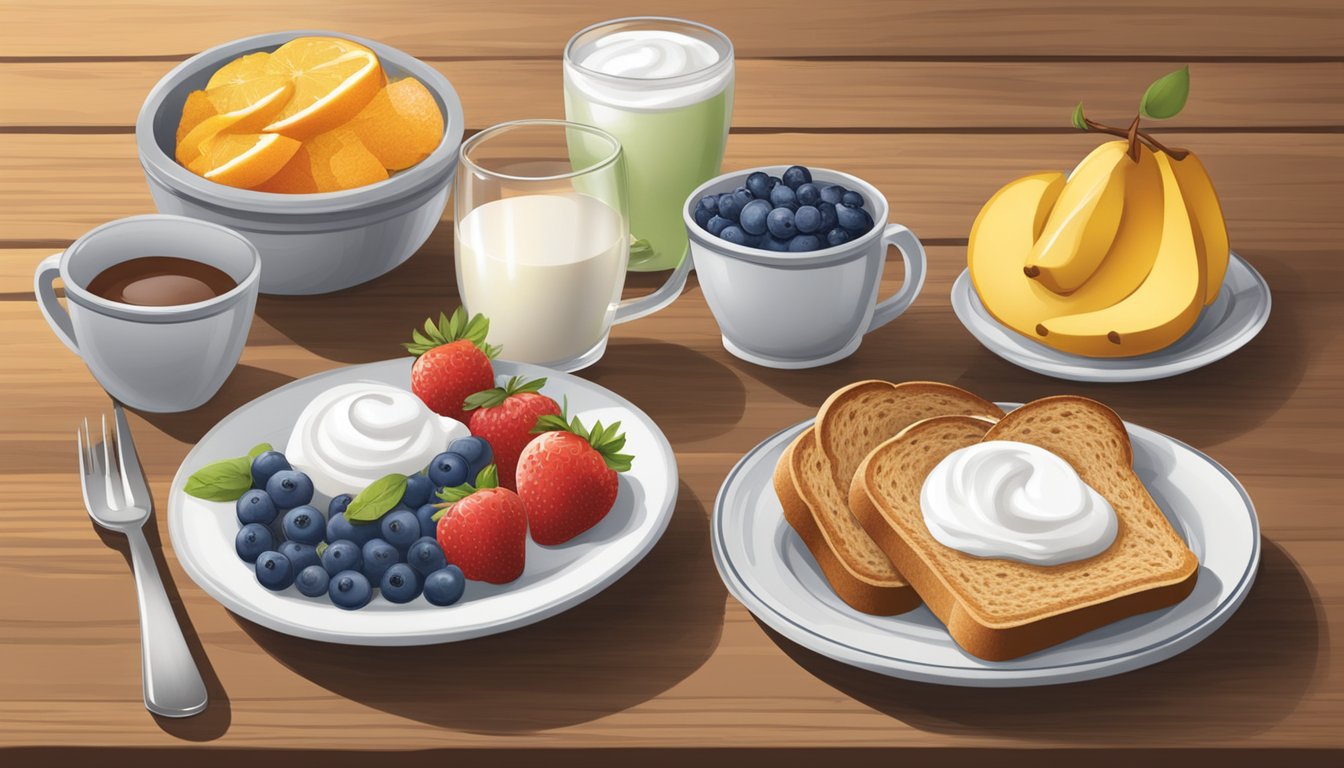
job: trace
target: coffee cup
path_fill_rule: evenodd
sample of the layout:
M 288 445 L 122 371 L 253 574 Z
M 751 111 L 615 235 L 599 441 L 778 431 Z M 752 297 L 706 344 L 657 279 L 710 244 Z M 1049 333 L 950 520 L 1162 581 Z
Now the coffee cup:
M 91 230 L 62 252 L 42 260 L 34 274 L 38 306 L 59 340 L 84 360 L 92 375 L 113 398 L 132 408 L 149 412 L 180 412 L 198 407 L 214 396 L 238 362 L 250 328 L 258 290 L 260 261 L 257 249 L 247 239 L 231 229 L 195 219 L 169 215 L 144 215 L 113 221 Z M 111 300 L 89 290 L 90 282 L 110 268 L 149 256 L 172 256 L 222 271 L 235 285 L 204 300 L 161 306 L 150 306 Z M 64 308 L 57 300 L 53 282 L 58 276 L 64 282 L 67 304 Z
M 774 166 L 720 175 L 694 190 L 683 207 L 683 219 L 688 231 L 695 268 L 702 291 L 720 329 L 724 348 L 735 356 L 765 367 L 792 369 L 816 367 L 843 359 L 856 352 L 864 335 L 888 323 L 908 309 L 923 286 L 927 255 L 915 234 L 900 224 L 886 223 L 889 213 L 885 197 L 872 185 L 852 175 L 827 169 L 812 168 L 814 184 L 839 184 L 860 194 L 876 226 L 848 243 L 815 251 L 796 253 L 770 251 L 726 242 L 700 227 L 693 218 L 696 205 L 706 195 L 734 192 L 756 170 L 780 177 L 787 166 Z M 879 302 L 877 296 L 889 246 L 897 248 L 905 264 L 904 283 L 894 295 Z

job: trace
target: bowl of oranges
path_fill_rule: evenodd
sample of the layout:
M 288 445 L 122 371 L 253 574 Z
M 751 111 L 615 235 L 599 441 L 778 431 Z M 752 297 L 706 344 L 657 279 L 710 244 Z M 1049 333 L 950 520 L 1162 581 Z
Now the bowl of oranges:
M 237 230 L 255 244 L 262 255 L 261 292 L 273 294 L 318 294 L 344 289 L 378 277 L 404 262 L 423 244 L 438 223 L 448 200 L 464 126 L 461 102 L 448 80 L 433 68 L 400 51 L 367 39 L 331 32 L 297 31 L 257 35 L 213 48 L 180 63 L 157 84 L 146 99 L 136 123 L 137 150 L 155 203 L 160 212 L 200 218 Z

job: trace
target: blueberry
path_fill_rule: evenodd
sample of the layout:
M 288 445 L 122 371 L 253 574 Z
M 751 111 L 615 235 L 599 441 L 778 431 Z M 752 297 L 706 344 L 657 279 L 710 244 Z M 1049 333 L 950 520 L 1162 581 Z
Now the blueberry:
M 821 221 L 821 215 L 818 209 L 811 205 L 801 205 L 794 215 L 794 223 L 798 232 L 804 234 L 810 234 L 816 231 L 820 227 Z
M 812 176 L 809 170 L 805 167 L 795 165 L 786 169 L 782 176 L 783 183 L 795 191 L 802 185 L 812 181 Z
M 439 510 L 433 503 L 424 505 L 417 509 L 415 513 L 419 527 L 419 533 L 421 537 L 436 538 L 437 521 L 433 520 L 433 517 Z
M 693 213 L 693 218 L 697 225 L 703 229 L 707 229 L 708 223 L 711 219 L 717 216 L 716 213 L 697 207 Z
M 380 538 L 375 538 L 364 545 L 362 550 L 363 564 L 362 571 L 371 583 L 378 583 L 388 568 L 400 561 L 400 554 L 395 546 Z
M 838 225 L 842 228 L 849 231 L 853 234 L 859 234 L 867 230 L 868 222 L 865 212 L 860 209 L 842 205 L 837 207 L 836 212 Z
M 311 479 L 304 473 L 292 470 L 281 470 L 270 476 L 266 486 L 266 491 L 278 509 L 289 509 L 309 504 L 313 497 L 314 488 Z
M 819 188 L 813 183 L 809 182 L 799 186 L 796 192 L 796 197 L 800 205 L 814 206 L 821 202 L 821 196 Z
M 396 510 L 384 515 L 380 521 L 380 531 L 383 539 L 399 550 L 404 551 L 421 536 L 420 524 L 415 512 L 408 510 Z
M 775 208 L 770 213 L 767 219 L 768 232 L 776 238 L 786 240 L 792 237 L 797 233 L 793 211 L 787 208 Z
M 758 171 L 752 173 L 747 177 L 745 185 L 754 198 L 761 199 L 767 199 L 771 190 L 774 185 L 770 176 L 763 172 Z
M 700 199 L 697 206 L 697 210 L 703 210 L 707 211 L 712 215 L 718 215 L 718 195 L 706 195 Z
M 826 233 L 826 241 L 828 246 L 832 247 L 844 244 L 852 240 L 853 236 L 849 231 L 839 227 L 835 227 Z
M 255 562 L 259 555 L 274 548 L 274 538 L 269 528 L 259 523 L 248 523 L 241 528 L 235 538 L 235 546 L 238 557 L 247 562 Z
M 305 544 L 315 545 L 325 539 L 326 520 L 314 506 L 306 505 L 294 507 L 284 514 L 282 525 L 286 539 Z
M 434 490 L 434 485 L 427 475 L 416 473 L 408 476 L 406 489 L 399 503 L 413 509 L 414 509 L 428 502 Z
M 357 571 L 352 570 L 340 571 L 332 576 L 329 583 L 328 594 L 333 604 L 343 609 L 350 610 L 357 610 L 367 605 L 372 597 L 372 589 L 369 581 L 365 575 Z
M 841 202 L 846 206 L 853 208 L 861 208 L 865 205 L 862 197 L 859 193 L 852 191 L 843 191 Z
M 277 451 L 272 450 L 261 453 L 252 460 L 250 471 L 254 488 L 261 489 L 266 488 L 269 479 L 278 472 L 292 469 L 291 465 L 283 454 Z
M 334 514 L 327 520 L 325 540 L 329 542 L 334 542 L 340 540 L 349 540 L 360 546 L 380 534 L 379 526 L 372 523 L 360 523 L 352 522 L 342 514 Z
M 770 201 L 773 207 L 777 208 L 782 207 L 797 207 L 796 196 L 792 189 L 784 185 L 780 185 L 772 189 L 770 195 Z
M 327 572 L 332 575 L 348 570 L 358 571 L 362 567 L 363 561 L 361 547 L 353 541 L 342 539 L 330 543 L 321 556 L 322 565 Z
M 775 238 L 768 234 L 762 237 L 759 247 L 765 250 L 776 252 L 788 252 L 788 241 Z
M 301 569 L 295 579 L 295 585 L 300 593 L 309 597 L 316 597 L 327 593 L 330 579 L 329 574 L 321 565 L 309 565 Z
M 426 576 L 423 590 L 426 600 L 435 606 L 447 606 L 456 603 L 462 596 L 465 589 L 465 579 L 461 570 L 456 566 L 450 564 Z
M 321 560 L 317 553 L 315 546 L 294 541 L 285 541 L 277 549 L 280 553 L 289 559 L 295 571 L 300 571 L 309 566 L 321 566 Z
M 259 523 L 263 525 L 268 525 L 273 522 L 277 514 L 276 507 L 264 490 L 258 489 L 252 489 L 245 492 L 236 503 L 237 518 L 240 524 Z
M 427 575 L 444 567 L 446 561 L 443 551 L 433 536 L 423 536 L 412 544 L 407 554 L 406 562 L 422 575 Z
M 754 240 L 754 236 L 749 235 L 736 225 L 731 225 L 724 228 L 720 233 L 720 238 L 728 242 L 738 245 L 746 246 L 751 245 L 751 241 Z
M 729 193 L 725 193 L 719 197 L 719 216 L 732 222 L 737 221 L 744 203 L 733 194 Z
M 438 454 L 430 463 L 428 469 L 428 476 L 435 486 L 442 487 L 456 487 L 468 482 L 470 465 L 466 457 L 454 452 L 448 451 Z
M 295 575 L 293 566 L 287 557 L 276 551 L 267 551 L 259 555 L 256 560 L 256 578 L 261 585 L 274 591 L 279 591 L 285 589 L 293 584 Z
M 781 185 L 783 183 L 782 179 L 778 176 L 771 175 L 769 178 L 771 189 L 772 191 L 774 187 Z
M 741 186 L 733 191 L 733 197 L 737 204 L 739 210 L 753 199 L 750 191 Z
M 730 220 L 721 216 L 714 216 L 707 224 L 706 229 L 712 234 L 716 236 L 720 235 L 725 228 L 733 224 Z
M 800 234 L 793 238 L 789 243 L 789 252 L 805 252 L 817 250 L 821 247 L 821 241 L 816 235 L 810 234 Z
M 464 457 L 468 463 L 469 482 L 473 482 L 480 471 L 493 462 L 493 452 L 489 443 L 483 438 L 474 435 L 454 440 L 449 447 L 449 452 L 458 454 Z
M 406 563 L 396 563 L 389 567 L 382 577 L 379 583 L 379 588 L 384 598 L 393 603 L 401 604 L 409 602 L 419 596 L 421 589 L 421 576 Z
M 846 191 L 842 186 L 834 184 L 822 186 L 819 191 L 822 201 L 833 206 L 841 203 L 843 195 Z
M 754 200 L 743 207 L 740 216 L 740 227 L 746 234 L 759 235 L 765 234 L 767 230 L 767 218 L 771 210 L 771 204 L 765 200 Z
M 328 506 L 328 518 L 344 515 L 343 514 L 353 500 L 353 496 L 349 494 L 341 494 L 332 498 Z
M 837 226 L 836 205 L 831 203 L 823 202 L 817 206 L 820 216 L 820 223 L 817 232 L 827 232 L 831 229 Z

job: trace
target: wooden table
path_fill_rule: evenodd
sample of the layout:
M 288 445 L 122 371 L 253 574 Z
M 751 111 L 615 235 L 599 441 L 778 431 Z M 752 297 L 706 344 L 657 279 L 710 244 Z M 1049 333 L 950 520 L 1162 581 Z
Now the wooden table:
M 0 425 L 0 575 L 0 764 L 285 762 L 310 749 L 304 764 L 371 764 L 357 750 L 498 749 L 482 758 L 501 765 L 566 755 L 576 763 L 818 762 L 896 746 L 917 764 L 992 761 L 1044 747 L 1090 763 L 1153 761 L 1237 762 L 1324 759 L 1343 746 L 1344 519 L 1339 512 L 1344 431 L 1344 252 L 1344 15 L 1337 2 L 1015 3 L 738 0 L 734 2 L 363 2 L 6 0 L 0 30 Z M 77 420 L 108 405 L 83 365 L 55 341 L 35 307 L 30 278 L 36 262 L 102 221 L 153 210 L 134 152 L 132 124 L 145 92 L 178 61 L 199 50 L 253 32 L 321 27 L 376 38 L 431 62 L 451 79 L 464 101 L 469 132 L 508 118 L 561 115 L 560 50 L 572 31 L 603 18 L 660 10 L 708 22 L 732 37 L 738 58 L 737 98 L 725 169 L 789 161 L 847 169 L 873 181 L 930 248 L 930 279 L 917 305 L 842 363 L 802 373 L 761 369 L 726 355 L 697 285 L 663 314 L 618 328 L 604 360 L 583 375 L 628 397 L 660 422 L 678 452 L 681 497 L 666 537 L 627 577 L 589 602 L 544 623 L 500 636 L 442 647 L 374 650 L 316 644 L 280 635 L 233 616 L 193 585 L 165 545 L 161 559 L 211 689 L 211 709 L 185 722 L 154 719 L 141 707 L 135 599 L 120 540 L 94 531 L 79 505 L 72 441 Z M 1074 391 L 1108 401 L 1127 418 L 1173 435 L 1215 456 L 1248 486 L 1265 532 L 1260 577 L 1244 606 L 1218 634 L 1178 658 L 1119 678 L 1049 689 L 983 692 L 912 684 L 851 670 L 801 649 L 767 630 L 725 592 L 709 556 L 708 517 L 717 488 L 734 461 L 764 436 L 811 413 L 832 388 L 860 377 L 945 380 L 1004 401 Z M 957 322 L 947 301 L 974 214 L 993 189 L 1024 172 L 1068 168 L 1097 140 L 1069 128 L 1072 106 L 1082 99 L 1093 117 L 1124 123 L 1148 82 L 1188 61 L 1193 82 L 1190 106 L 1159 135 L 1199 151 L 1220 190 L 1234 245 L 1269 280 L 1275 311 L 1261 337 L 1229 359 L 1172 380 L 1110 387 L 1054 381 L 1013 367 L 981 348 Z M 335 366 L 395 357 L 403 337 L 424 315 L 457 305 L 447 224 L 409 263 L 384 278 L 336 296 L 262 299 L 240 367 L 213 401 L 190 414 L 133 416 L 133 427 L 161 509 L 170 477 L 193 442 L 227 412 L 278 385 Z M 643 746 L 694 749 L 635 754 Z

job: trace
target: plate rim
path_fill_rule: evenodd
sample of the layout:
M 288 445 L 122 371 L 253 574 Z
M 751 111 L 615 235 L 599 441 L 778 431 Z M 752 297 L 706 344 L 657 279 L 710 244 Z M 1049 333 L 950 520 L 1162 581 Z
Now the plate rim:
M 579 386 L 597 390 L 646 424 L 659 447 L 663 470 L 667 477 L 669 492 L 661 509 L 652 510 L 655 521 L 647 537 L 629 556 L 576 593 L 498 622 L 457 632 L 436 629 L 404 632 L 389 635 L 359 634 L 288 624 L 279 618 L 258 610 L 224 590 L 220 590 L 191 557 L 184 557 L 178 542 L 186 538 L 181 526 L 181 492 L 189 461 L 199 446 L 246 410 L 283 391 L 311 384 L 318 380 L 370 367 L 403 362 L 402 357 L 335 367 L 305 376 L 265 392 L 235 408 L 219 420 L 195 442 L 180 463 L 169 490 L 167 508 L 169 543 L 178 562 L 197 587 L 226 609 L 253 623 L 286 635 L 326 643 L 360 646 L 406 646 L 442 644 L 479 638 L 521 628 L 560 614 L 594 597 L 624 576 L 648 555 L 664 535 L 674 513 L 679 494 L 680 477 L 675 454 L 665 434 L 650 416 L 621 395 L 592 381 L 543 366 L 504 360 L 494 361 L 496 366 L 520 366 L 545 372 L 548 379 L 577 382 Z M 495 376 L 512 374 L 496 370 Z
M 763 452 L 765 446 L 786 435 L 797 434 L 816 420 L 810 417 L 769 435 L 750 449 L 731 469 L 716 495 L 711 525 L 714 562 L 729 592 L 756 617 L 801 646 L 836 661 L 884 675 L 926 683 L 965 687 L 1030 687 L 1063 684 L 1110 677 L 1164 661 L 1186 651 L 1214 633 L 1238 610 L 1254 583 L 1262 554 L 1261 528 L 1254 504 L 1244 486 L 1230 471 L 1202 451 L 1164 433 L 1126 421 L 1126 429 L 1137 428 L 1187 450 L 1217 471 L 1239 493 L 1249 517 L 1252 537 L 1249 559 L 1225 598 L 1210 609 L 1207 614 L 1185 630 L 1128 653 L 1028 669 L 1012 669 L 950 666 L 880 655 L 833 639 L 796 621 L 751 589 L 726 551 L 723 529 L 725 497 L 751 460 Z M 1022 403 L 999 402 L 1007 411 L 1020 407 Z
M 1259 335 L 1272 313 L 1273 298 L 1268 283 L 1253 265 L 1234 250 L 1229 250 L 1229 259 L 1249 274 L 1263 299 L 1263 306 L 1248 327 L 1239 334 L 1211 349 L 1197 349 L 1187 356 L 1176 360 L 1156 364 L 1146 361 L 1147 355 L 1105 359 L 1134 361 L 1133 365 L 1110 369 L 1093 367 L 1094 358 L 1058 352 L 1044 345 L 1036 345 L 1057 354 L 1069 354 L 1069 361 L 1063 362 L 1022 356 L 1013 349 L 1001 347 L 983 337 L 981 325 L 985 324 L 1009 334 L 1017 334 L 991 317 L 982 317 L 974 311 L 971 301 L 981 301 L 971 285 L 968 267 L 961 269 L 950 290 L 950 300 L 954 313 L 963 326 L 981 346 L 1002 359 L 1026 370 L 1057 379 L 1090 383 L 1131 383 L 1169 378 L 1194 371 L 1224 359 L 1242 348 Z

